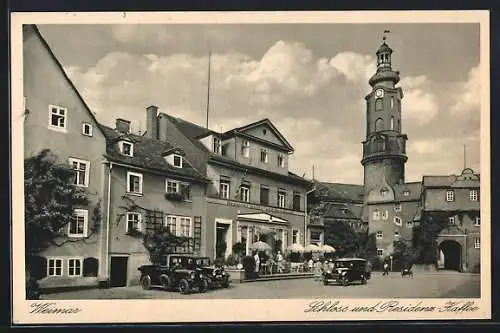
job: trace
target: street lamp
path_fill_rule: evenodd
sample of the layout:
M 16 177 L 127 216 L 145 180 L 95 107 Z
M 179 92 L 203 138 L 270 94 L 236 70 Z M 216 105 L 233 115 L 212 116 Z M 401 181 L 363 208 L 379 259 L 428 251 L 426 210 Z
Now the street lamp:
M 393 268 L 393 256 L 392 255 L 388 258 L 390 258 L 390 269 L 392 272 Z

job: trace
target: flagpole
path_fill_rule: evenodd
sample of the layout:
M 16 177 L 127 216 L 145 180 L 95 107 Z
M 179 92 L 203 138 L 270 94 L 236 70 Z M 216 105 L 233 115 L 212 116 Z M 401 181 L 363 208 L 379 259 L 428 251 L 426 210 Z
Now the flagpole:
M 208 130 L 209 124 L 209 118 L 210 98 L 210 87 L 211 67 L 211 50 L 209 47 L 208 62 L 208 71 L 207 90 L 207 96 L 206 115 L 206 127 Z

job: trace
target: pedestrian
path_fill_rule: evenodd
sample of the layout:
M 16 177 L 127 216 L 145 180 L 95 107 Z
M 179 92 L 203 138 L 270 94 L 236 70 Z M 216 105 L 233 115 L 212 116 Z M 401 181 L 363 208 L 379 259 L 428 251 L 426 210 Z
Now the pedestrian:
M 254 255 L 255 267 L 255 275 L 258 276 L 260 269 L 260 258 L 258 252 L 256 251 Z
M 311 272 L 312 272 L 313 268 L 313 262 L 314 264 L 312 257 L 310 260 L 309 258 L 308 265 L 308 271 Z
M 277 263 L 278 273 L 282 273 L 283 271 L 283 256 L 279 250 L 276 257 Z
M 389 274 L 389 264 L 386 262 L 385 261 L 383 268 L 384 270 L 383 275 L 384 275 L 388 276 Z

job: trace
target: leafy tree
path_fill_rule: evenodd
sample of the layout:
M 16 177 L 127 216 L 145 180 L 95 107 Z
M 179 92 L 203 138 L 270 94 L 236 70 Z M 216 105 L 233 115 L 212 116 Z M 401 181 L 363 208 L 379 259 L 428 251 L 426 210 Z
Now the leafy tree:
M 149 252 L 150 260 L 153 264 L 158 264 L 162 263 L 162 259 L 165 255 L 176 252 L 177 247 L 183 246 L 190 240 L 185 237 L 180 237 L 172 234 L 167 227 L 163 226 L 156 229 L 147 231 L 143 237 L 143 244 L 148 251 Z
M 436 213 L 432 214 L 422 219 L 420 225 L 413 228 L 413 246 L 416 250 L 416 262 L 423 264 L 435 264 L 437 261 L 437 237 L 445 226 L 446 221 L 446 216 L 442 216 Z
M 55 154 L 47 148 L 35 156 L 25 159 L 24 164 L 25 210 L 25 221 L 26 255 L 31 256 L 41 252 L 53 243 L 54 239 L 60 236 L 60 230 L 73 219 L 73 211 L 76 205 L 88 205 L 88 200 L 86 190 L 72 185 L 74 173 L 68 164 L 60 162 Z
M 333 246 L 336 250 L 336 255 L 340 257 L 348 256 L 353 255 L 358 252 L 359 246 L 359 236 L 357 232 L 349 224 L 342 221 L 326 221 L 325 224 L 324 239 L 325 243 Z
M 394 250 L 392 254 L 393 258 L 393 269 L 397 270 L 405 268 L 410 268 L 415 262 L 417 258 L 417 252 L 414 248 L 403 241 L 395 241 L 393 246 Z

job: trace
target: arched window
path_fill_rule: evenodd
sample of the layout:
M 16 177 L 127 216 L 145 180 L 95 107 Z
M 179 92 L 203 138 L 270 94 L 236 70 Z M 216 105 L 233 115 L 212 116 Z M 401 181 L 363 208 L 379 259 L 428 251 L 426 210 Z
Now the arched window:
M 394 97 L 391 97 L 391 101 L 390 99 L 391 103 L 391 108 L 393 111 L 394 107 Z
M 401 128 L 400 121 L 398 118 L 397 123 L 397 130 L 400 131 L 401 131 Z
M 390 121 L 390 129 L 393 130 L 394 130 L 394 118 L 395 117 L 391 116 Z
M 377 132 L 382 131 L 384 126 L 383 125 L 383 120 L 382 118 L 378 118 L 377 120 L 376 118 L 375 125 L 375 131 Z
M 381 98 L 377 98 L 379 99 L 376 99 L 375 104 L 375 110 L 378 111 L 382 111 L 383 109 L 383 100 Z
M 373 144 L 374 152 L 381 152 L 385 151 L 385 141 L 383 137 L 379 136 L 378 135 L 375 139 L 374 137 Z

